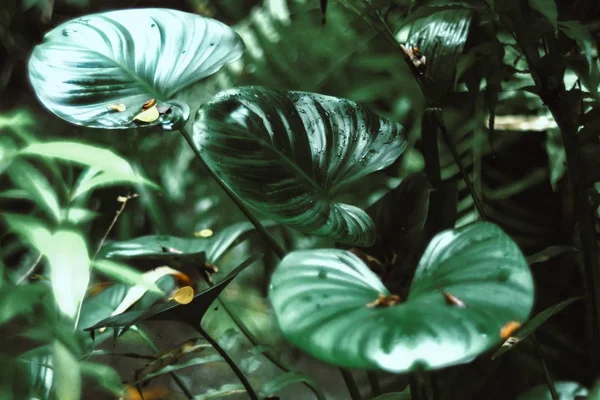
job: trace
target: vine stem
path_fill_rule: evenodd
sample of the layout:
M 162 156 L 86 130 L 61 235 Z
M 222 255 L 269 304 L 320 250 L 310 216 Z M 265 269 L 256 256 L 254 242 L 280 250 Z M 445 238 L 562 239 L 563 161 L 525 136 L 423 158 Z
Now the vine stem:
M 223 358 L 238 378 L 246 390 L 251 400 L 260 400 L 246 377 L 243 373 L 239 368 L 235 362 L 221 346 L 201 327 L 199 322 L 195 327 L 195 328 Z
M 556 391 L 555 385 L 548 368 L 542 353 L 540 345 L 536 339 L 535 334 L 532 334 L 531 337 L 533 343 L 541 366 L 543 370 L 547 384 L 551 394 L 553 400 L 559 400 L 559 397 Z
M 344 368 L 340 368 L 340 371 L 345 382 L 349 392 L 352 400 L 360 400 L 362 399 L 360 393 L 352 375 L 352 373 L 348 370 Z
M 281 260 L 285 255 L 285 251 L 277 242 L 274 238 L 266 229 L 237 195 L 224 183 L 208 165 L 202 156 L 198 148 L 194 144 L 193 140 L 189 132 L 184 127 L 180 131 L 197 158 L 206 170 L 226 193 L 229 197 L 252 224 L 274 252 Z

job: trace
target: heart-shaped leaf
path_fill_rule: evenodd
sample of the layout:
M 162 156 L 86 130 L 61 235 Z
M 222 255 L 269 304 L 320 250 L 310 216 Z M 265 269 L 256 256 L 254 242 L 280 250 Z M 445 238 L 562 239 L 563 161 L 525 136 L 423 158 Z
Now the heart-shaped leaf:
M 155 99 L 161 108 L 178 92 L 189 85 L 216 72 L 224 65 L 237 59 L 242 55 L 244 46 L 240 37 L 227 26 L 215 20 L 174 10 L 149 8 L 113 11 L 85 16 L 65 22 L 48 33 L 43 43 L 34 48 L 29 64 L 30 79 L 37 95 L 45 106 L 60 117 L 74 124 L 100 128 L 128 128 L 158 124 L 165 121 L 161 118 L 146 122 L 133 120 L 143 111 L 143 107 L 149 100 Z
M 193 144 L 201 151 L 206 162 L 225 183 L 247 203 L 270 218 L 305 232 L 347 243 L 370 245 L 375 241 L 374 224 L 364 211 L 356 207 L 334 201 L 333 197 L 342 186 L 388 166 L 397 159 L 406 146 L 402 127 L 397 123 L 383 119 L 364 107 L 347 100 L 311 93 L 278 91 L 257 87 L 246 87 L 222 92 L 210 103 L 199 109 L 193 128 Z
M 377 368 L 393 372 L 406 372 L 417 368 L 434 369 L 467 362 L 501 342 L 501 328 L 511 321 L 523 323 L 527 318 L 533 305 L 533 280 L 526 261 L 515 243 L 498 227 L 489 223 L 478 223 L 461 229 L 444 231 L 433 238 L 421 259 L 406 303 L 396 304 L 402 300 L 389 293 L 377 276 L 355 255 L 347 251 L 331 249 L 299 251 L 288 254 L 273 275 L 269 295 L 284 335 L 292 342 L 306 352 L 324 361 L 344 367 Z

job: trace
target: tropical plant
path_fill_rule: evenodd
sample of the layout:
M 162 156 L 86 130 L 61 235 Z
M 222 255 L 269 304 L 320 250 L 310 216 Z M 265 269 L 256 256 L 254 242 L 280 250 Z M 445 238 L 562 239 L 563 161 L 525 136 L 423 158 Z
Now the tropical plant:
M 3 115 L 0 159 L 2 222 L 6 227 L 0 269 L 0 331 L 8 344 L 0 352 L 4 364 L 0 388 L 3 398 L 167 398 L 176 390 L 187 398 L 361 398 L 368 393 L 373 399 L 557 398 L 593 397 L 598 370 L 597 345 L 600 341 L 600 263 L 596 233 L 597 100 L 600 69 L 595 41 L 596 27 L 582 11 L 594 8 L 582 0 L 578 10 L 560 1 L 359 1 L 269 0 L 251 11 L 240 2 L 191 1 L 197 13 L 238 21 L 235 30 L 212 18 L 168 8 L 133 8 L 96 12 L 59 20 L 54 2 L 34 1 L 8 7 L 2 22 L 35 12 L 50 29 L 28 58 L 27 73 L 37 101 L 54 115 L 21 111 Z M 0 85 L 11 86 L 22 51 L 16 43 L 17 31 L 4 24 L 1 32 L 10 61 Z M 58 138 L 43 134 L 37 119 L 69 131 Z M 116 215 L 101 225 L 98 218 L 117 200 Z M 346 388 L 330 380 L 338 367 Z M 106 357 L 138 363 L 125 369 Z M 190 379 L 200 369 L 215 379 Z M 304 361 L 319 366 L 317 371 L 301 366 Z M 94 9 L 94 0 L 76 5 Z

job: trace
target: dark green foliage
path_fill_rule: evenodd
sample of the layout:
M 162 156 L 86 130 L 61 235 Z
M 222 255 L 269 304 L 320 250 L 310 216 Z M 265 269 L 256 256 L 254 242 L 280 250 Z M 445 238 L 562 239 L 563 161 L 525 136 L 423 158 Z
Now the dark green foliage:
M 587 0 L 322 0 L 220 0 L 6 0 L 0 5 L 0 202 L 0 362 L 0 398 L 80 399 L 134 397 L 136 383 L 146 398 L 385 399 L 525 399 L 597 395 L 600 371 L 600 251 L 598 247 L 600 127 L 598 87 L 600 82 L 598 2 Z M 175 344 L 202 341 L 204 350 L 165 357 Z M 171 299 L 183 284 L 193 286 L 195 297 L 186 305 Z M 152 97 L 158 101 L 157 114 L 135 118 Z M 155 269 L 167 266 L 176 274 L 148 280 Z M 329 364 L 360 368 L 341 373 Z M 191 144 L 172 130 L 185 129 Z

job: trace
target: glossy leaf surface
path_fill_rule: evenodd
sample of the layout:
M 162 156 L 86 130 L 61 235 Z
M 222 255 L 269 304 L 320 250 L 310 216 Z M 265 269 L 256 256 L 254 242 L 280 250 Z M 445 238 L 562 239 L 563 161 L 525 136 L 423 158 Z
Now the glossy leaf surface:
M 60 117 L 74 124 L 100 128 L 130 128 L 142 125 L 155 125 L 161 123 L 161 119 L 151 122 L 135 122 L 134 117 L 140 113 L 144 104 L 154 97 L 160 105 L 166 102 L 182 89 L 193 83 L 218 71 L 222 66 L 239 58 L 243 52 L 244 46 L 239 36 L 230 28 L 216 20 L 174 10 L 149 8 L 113 11 L 81 17 L 65 22 L 48 33 L 43 42 L 34 49 L 29 64 L 30 79 L 37 95 L 45 106 Z M 122 103 L 125 107 L 124 111 L 117 111 Z
M 364 107 L 347 100 L 311 93 L 278 91 L 257 87 L 246 87 L 222 92 L 212 101 L 199 109 L 193 128 L 194 145 L 201 151 L 207 163 L 234 192 L 251 206 L 270 218 L 305 232 L 347 243 L 369 245 L 375 241 L 374 224 L 364 211 L 356 207 L 335 201 L 333 197 L 342 186 L 388 166 L 397 159 L 406 147 L 403 128 L 397 123 L 383 119 Z
M 433 369 L 468 362 L 499 343 L 501 328 L 509 321 L 525 322 L 530 312 L 533 302 L 533 281 L 526 261 L 515 243 L 495 225 L 488 223 L 478 223 L 461 229 L 444 231 L 433 238 L 421 259 L 406 302 L 390 306 L 373 306 L 374 300 L 390 294 L 376 275 L 358 258 L 350 252 L 332 249 L 296 251 L 285 257 L 273 276 L 269 295 L 284 335 L 302 350 L 324 361 L 344 367 L 377 368 L 393 372 L 404 372 L 418 368 Z M 466 307 L 448 301 L 448 294 L 459 299 Z

